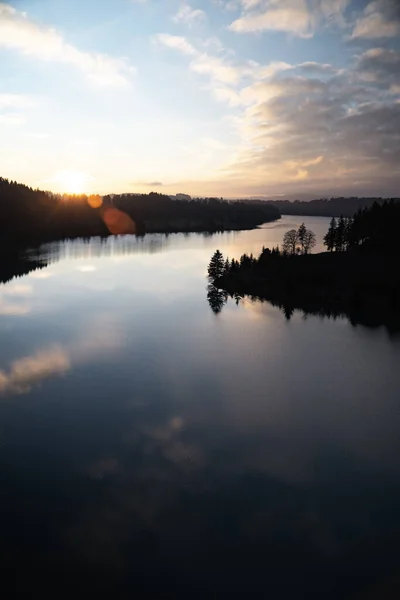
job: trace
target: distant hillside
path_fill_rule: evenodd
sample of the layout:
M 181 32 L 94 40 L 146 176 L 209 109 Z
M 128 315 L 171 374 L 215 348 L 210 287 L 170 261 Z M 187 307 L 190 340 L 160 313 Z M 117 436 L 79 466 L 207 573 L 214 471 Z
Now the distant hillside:
M 168 196 L 156 193 L 146 195 L 128 194 L 103 196 L 69 195 L 60 195 L 33 189 L 19 183 L 0 178 L 0 242 L 30 245 L 60 239 L 81 237 L 102 236 L 113 234 L 143 234 L 147 232 L 166 232 L 217 231 L 253 228 L 265 222 L 281 218 L 278 209 L 266 203 L 261 204 L 249 202 L 231 202 L 216 198 L 196 199 L 172 199 Z
M 363 208 L 370 208 L 375 202 L 381 204 L 386 200 L 383 198 L 370 198 L 348 197 L 339 197 L 328 199 L 317 199 L 309 201 L 290 201 L 286 200 L 278 201 L 265 201 L 270 205 L 276 207 L 282 214 L 308 216 L 317 216 L 338 217 L 342 215 L 346 217 L 351 217 L 359 210 Z M 400 198 L 395 198 L 394 201 L 400 201 Z

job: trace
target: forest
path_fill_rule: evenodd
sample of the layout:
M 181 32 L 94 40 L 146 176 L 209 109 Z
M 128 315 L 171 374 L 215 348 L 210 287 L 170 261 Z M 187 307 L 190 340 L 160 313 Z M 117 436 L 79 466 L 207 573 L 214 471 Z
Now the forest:
M 329 199 L 325 198 L 310 200 L 312 201 L 301 201 L 297 200 L 293 201 L 285 200 L 271 201 L 267 201 L 268 204 L 277 208 L 282 214 L 289 215 L 312 216 L 339 217 L 352 217 L 356 212 L 365 208 L 370 208 L 375 204 L 382 204 L 387 201 L 400 202 L 399 198 L 386 199 L 382 198 L 366 197 L 335 197 Z
M 0 239 L 7 244 L 34 245 L 55 240 L 80 237 L 105 236 L 112 234 L 143 234 L 151 232 L 176 232 L 207 231 L 211 232 L 233 229 L 251 229 L 263 223 L 280 218 L 280 212 L 273 206 L 244 201 L 234 202 L 216 198 L 209 198 L 196 200 L 186 199 L 172 199 L 164 194 L 152 193 L 146 195 L 128 194 L 102 196 L 94 195 L 61 195 L 34 189 L 19 183 L 0 178 Z
M 247 295 L 267 300 L 281 307 L 289 317 L 296 308 L 302 310 L 307 314 L 348 315 L 353 321 L 371 325 L 385 324 L 396 331 L 400 330 L 400 272 L 398 266 L 400 254 L 398 233 L 400 226 L 400 203 L 390 201 L 382 204 L 374 203 L 371 208 L 359 210 L 352 218 L 341 217 L 337 220 L 333 218 L 324 239 L 327 252 L 310 254 L 316 237 L 302 224 L 297 231 L 291 230 L 285 233 L 281 247 L 263 248 L 259 257 L 245 254 L 238 260 L 225 258 L 218 249 L 211 259 L 208 269 L 210 285 L 208 291 L 210 305 L 216 313 L 221 311 L 228 294 L 237 298 Z

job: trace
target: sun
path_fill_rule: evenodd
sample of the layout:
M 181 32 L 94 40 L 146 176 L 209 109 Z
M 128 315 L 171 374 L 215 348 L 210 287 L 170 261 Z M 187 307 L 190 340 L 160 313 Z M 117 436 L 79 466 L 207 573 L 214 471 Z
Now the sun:
M 86 183 L 87 185 L 88 176 L 82 172 L 69 170 L 65 170 L 57 174 L 55 178 L 57 182 L 58 186 L 63 193 L 72 194 L 81 194 L 85 193 Z

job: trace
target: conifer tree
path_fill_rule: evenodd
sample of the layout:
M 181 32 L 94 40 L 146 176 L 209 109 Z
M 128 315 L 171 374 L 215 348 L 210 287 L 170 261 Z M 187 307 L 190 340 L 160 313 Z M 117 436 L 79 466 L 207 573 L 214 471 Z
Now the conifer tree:
M 222 253 L 218 250 L 216 250 L 211 259 L 208 268 L 208 275 L 210 279 L 214 280 L 223 275 L 225 265 L 224 260 Z
M 336 237 L 336 230 L 337 226 L 335 217 L 334 216 L 331 220 L 329 228 L 323 239 L 324 240 L 324 244 L 329 252 L 333 251 L 335 247 Z

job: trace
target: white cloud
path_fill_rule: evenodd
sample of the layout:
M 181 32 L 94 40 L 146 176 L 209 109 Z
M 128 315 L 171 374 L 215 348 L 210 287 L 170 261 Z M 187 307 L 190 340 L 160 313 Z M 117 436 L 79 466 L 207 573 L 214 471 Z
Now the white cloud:
M 221 58 L 208 55 L 208 54 L 199 55 L 191 64 L 190 67 L 195 72 L 205 75 L 209 75 L 212 79 L 222 83 L 231 84 L 237 84 L 241 75 L 240 69 L 234 66 L 229 64 Z
M 245 12 L 240 18 L 236 20 L 230 25 L 230 29 L 238 33 L 243 33 L 260 32 L 270 30 L 292 33 L 301 37 L 308 37 L 311 35 L 313 20 L 311 13 L 308 10 L 305 0 L 299 0 L 296 3 L 284 1 L 278 5 L 276 2 L 269 4 L 266 10 Z M 252 4 L 246 8 L 254 8 Z
M 206 15 L 204 11 L 200 9 L 193 9 L 189 4 L 183 4 L 173 18 L 176 23 L 182 23 L 187 25 L 191 25 L 197 22 L 205 20 Z
M 26 96 L 15 94 L 4 94 L 0 94 L 0 124 L 11 125 L 19 125 L 25 123 L 26 120 L 25 115 L 19 112 L 14 112 L 28 107 L 32 105 L 32 102 L 30 98 Z
M 321 22 L 344 26 L 344 13 L 350 0 L 241 0 L 242 12 L 241 16 L 230 25 L 230 29 L 238 33 L 248 33 L 268 31 L 275 31 L 286 32 L 304 38 L 313 37 L 317 24 Z
M 65 41 L 61 34 L 54 29 L 40 24 L 28 18 L 27 14 L 17 10 L 8 4 L 0 3 L 0 46 L 16 50 L 27 56 L 50 62 L 57 62 L 71 65 L 81 70 L 94 82 L 103 85 L 117 85 L 126 84 L 134 70 L 125 59 L 113 58 L 106 55 L 86 52 L 81 51 Z
M 193 57 L 189 66 L 191 70 L 201 75 L 208 76 L 214 85 L 218 83 L 230 86 L 237 85 L 243 78 L 254 79 L 264 79 L 286 69 L 293 69 L 292 65 L 282 62 L 273 62 L 267 65 L 262 65 L 253 61 L 247 61 L 246 63 L 238 64 L 234 63 L 232 57 L 232 52 L 224 48 L 220 42 L 207 43 L 207 46 L 214 46 L 218 53 L 218 57 L 207 52 L 201 52 L 188 42 L 186 38 L 167 34 L 158 34 L 154 39 L 154 41 L 187 55 Z M 229 97 L 232 105 L 238 102 L 234 99 L 235 91 L 226 87 L 212 88 L 218 98 Z
M 236 84 L 239 80 L 241 76 L 241 69 L 233 65 L 223 57 L 212 56 L 206 53 L 201 53 L 188 42 L 185 37 L 174 36 L 167 34 L 158 34 L 154 39 L 155 41 L 189 56 L 194 57 L 190 63 L 190 69 L 193 71 L 203 75 L 208 75 L 212 80 L 227 84 Z
M 195 55 L 199 52 L 183 37 L 166 34 L 159 34 L 153 37 L 155 42 L 159 43 L 168 47 L 172 49 L 177 50 L 187 55 Z
M 3 93 L 5 94 L 0 94 L 0 110 L 7 109 L 18 109 L 25 108 L 31 106 L 32 102 L 27 96 L 20 95 L 14 94 L 7 94 Z
M 25 118 L 22 114 L 16 113 L 0 113 L 0 124 L 19 125 L 25 123 Z

